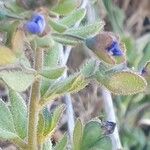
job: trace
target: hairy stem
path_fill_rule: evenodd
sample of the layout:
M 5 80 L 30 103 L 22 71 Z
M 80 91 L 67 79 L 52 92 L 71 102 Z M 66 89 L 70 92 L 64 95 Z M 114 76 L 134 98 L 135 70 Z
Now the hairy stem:
M 38 149 L 37 136 L 37 132 L 38 116 L 39 111 L 38 107 L 38 103 L 40 99 L 40 93 L 41 79 L 38 79 L 37 81 L 36 79 L 32 86 L 31 93 L 30 103 L 29 108 L 29 117 L 28 134 L 28 149 L 31 150 L 36 150 Z M 37 49 L 35 53 L 35 70 L 40 71 L 42 69 L 43 63 L 43 51 L 41 49 Z

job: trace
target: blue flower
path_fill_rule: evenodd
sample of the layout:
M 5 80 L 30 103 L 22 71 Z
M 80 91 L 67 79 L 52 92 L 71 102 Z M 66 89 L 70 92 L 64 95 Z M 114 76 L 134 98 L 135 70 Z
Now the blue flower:
M 111 45 L 105 49 L 109 50 L 107 51 L 109 52 L 114 56 L 122 56 L 123 54 L 123 53 L 118 43 L 119 42 L 113 41 Z
M 44 16 L 39 14 L 37 14 L 33 16 L 31 20 L 27 22 L 25 26 L 27 31 L 33 34 L 39 34 L 43 33 L 44 30 L 46 25 Z

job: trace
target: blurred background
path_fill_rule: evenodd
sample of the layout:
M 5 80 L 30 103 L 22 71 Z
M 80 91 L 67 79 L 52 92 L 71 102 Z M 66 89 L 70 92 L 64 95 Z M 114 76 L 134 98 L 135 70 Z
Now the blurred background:
M 142 72 L 141 71 L 146 62 L 150 60 L 150 0 L 92 0 L 90 1 L 95 12 L 96 19 L 101 19 L 105 21 L 105 30 L 114 32 L 120 36 L 121 40 L 125 43 L 127 50 L 127 62 L 129 67 L 138 72 Z M 150 150 L 150 90 L 146 93 L 141 93 L 131 96 L 118 96 L 112 95 L 119 131 L 120 137 L 121 142 L 124 150 Z M 84 123 L 93 118 L 98 116 L 106 118 L 106 115 L 104 111 L 103 100 L 106 98 L 102 96 L 102 92 L 101 87 L 97 86 L 97 84 L 92 83 L 80 92 L 76 94 L 72 95 L 72 100 L 75 117 L 79 117 Z M 76 71 L 88 56 L 85 49 L 83 52 L 84 47 L 80 46 L 73 49 L 69 58 L 68 65 L 71 72 Z M 61 131 L 66 130 L 67 122 L 66 124 L 67 118 L 64 114 L 64 118 L 62 120 L 62 124 L 60 127 Z M 93 18 L 89 15 L 89 20 Z M 89 8 L 88 14 L 90 10 Z
M 87 15 L 81 24 L 84 24 L 93 17 L 89 14 L 92 8 L 94 11 L 96 19 L 100 19 L 105 21 L 105 31 L 111 31 L 115 33 L 120 36 L 121 40 L 125 43 L 127 50 L 127 63 L 129 67 L 138 72 L 142 72 L 141 71 L 146 62 L 150 60 L 150 0 L 90 0 L 90 8 L 87 7 Z M 119 131 L 120 138 L 123 150 L 150 150 L 150 91 L 145 92 L 137 94 L 132 96 L 118 96 L 112 95 L 113 102 L 116 115 L 117 123 Z M 92 82 L 84 89 L 78 93 L 71 95 L 72 101 L 73 111 L 75 119 L 79 117 L 83 122 L 87 122 L 91 119 L 97 117 L 104 118 L 105 120 L 106 116 L 104 109 L 103 102 L 105 98 L 102 94 L 102 90 L 100 86 Z M 72 50 L 67 64 L 69 68 L 70 73 L 77 71 L 86 59 L 90 57 L 86 50 L 84 46 L 80 45 Z M 67 131 L 67 125 L 68 117 L 66 112 L 64 114 L 59 125 L 59 130 L 56 131 L 53 137 L 54 144 L 61 137 L 63 133 Z M 59 99 L 61 100 L 56 100 L 50 107 L 51 110 L 61 103 L 64 103 L 64 98 Z M 1 146 L 4 149 L 11 150 L 13 147 L 8 147 L 8 143 L 2 143 Z M 4 94 L 0 96 L 3 100 L 7 100 L 7 97 L 3 91 Z M 5 89 L 0 88 L 1 91 Z

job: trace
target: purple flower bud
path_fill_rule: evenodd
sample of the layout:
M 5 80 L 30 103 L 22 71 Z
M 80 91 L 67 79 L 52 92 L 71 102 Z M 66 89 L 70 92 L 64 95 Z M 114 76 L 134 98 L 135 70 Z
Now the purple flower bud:
M 110 32 L 102 32 L 89 39 L 86 39 L 86 45 L 100 60 L 104 62 L 112 65 L 119 64 L 120 64 L 126 61 L 125 53 L 126 49 L 124 44 L 120 42 L 119 38 L 117 36 Z
M 39 34 L 43 33 L 44 30 L 46 25 L 44 16 L 39 14 L 37 14 L 33 16 L 31 20 L 26 23 L 25 27 L 27 31 L 33 34 Z
M 146 73 L 146 71 L 144 67 L 141 72 L 142 75 Z
M 109 121 L 103 121 L 102 124 L 102 129 L 104 130 L 104 134 L 108 135 L 113 133 L 116 126 L 116 123 Z
M 109 52 L 114 56 L 122 56 L 123 54 L 123 53 L 118 43 L 119 42 L 113 41 L 111 45 L 105 49 L 109 50 L 107 51 Z

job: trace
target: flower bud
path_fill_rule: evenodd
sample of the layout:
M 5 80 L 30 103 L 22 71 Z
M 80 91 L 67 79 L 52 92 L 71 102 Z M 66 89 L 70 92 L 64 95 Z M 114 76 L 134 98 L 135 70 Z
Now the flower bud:
M 102 32 L 94 37 L 86 40 L 86 44 L 89 49 L 92 50 L 92 51 L 98 58 L 106 63 L 113 65 L 123 63 L 125 60 L 125 50 L 126 50 L 124 45 L 119 41 L 118 37 L 109 32 Z
M 102 126 L 101 126 L 104 131 L 104 134 L 108 135 L 113 133 L 116 126 L 116 123 L 109 121 L 103 121 L 102 124 Z

